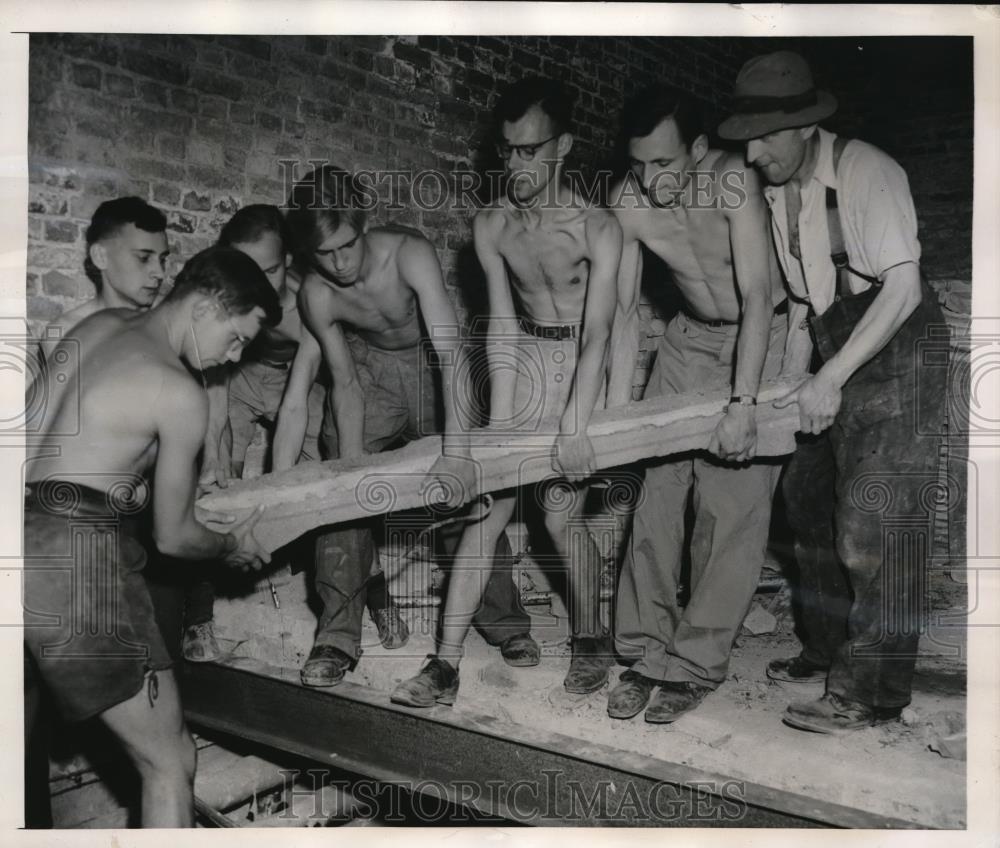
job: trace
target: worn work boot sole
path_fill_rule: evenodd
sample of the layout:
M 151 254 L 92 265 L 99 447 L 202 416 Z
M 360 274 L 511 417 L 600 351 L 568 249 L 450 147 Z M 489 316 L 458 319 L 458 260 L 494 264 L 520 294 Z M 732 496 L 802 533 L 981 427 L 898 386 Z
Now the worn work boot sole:
M 608 682 L 613 658 L 610 640 L 584 637 L 573 640 L 571 663 L 563 684 L 566 692 L 573 694 L 588 694 L 599 690 Z
M 416 676 L 397 685 L 390 695 L 390 702 L 398 704 L 421 708 L 431 707 L 437 704 L 451 706 L 455 702 L 459 686 L 459 678 L 457 669 L 449 663 L 435 656 L 431 655 L 425 665 Z
M 500 644 L 500 653 L 505 663 L 512 667 L 533 667 L 538 665 L 540 661 L 540 649 L 536 641 L 527 633 L 513 635 Z
M 348 669 L 355 663 L 346 653 L 332 646 L 326 645 L 320 645 L 313 648 L 308 659 L 300 671 L 300 679 L 303 685 L 316 688 L 331 687 L 341 683 Z
M 674 722 L 682 716 L 692 711 L 699 706 L 712 689 L 692 683 L 678 682 L 663 682 L 646 709 L 644 716 L 646 722 L 652 724 L 666 724 Z
M 778 659 L 769 662 L 766 668 L 766 676 L 775 681 L 810 684 L 824 684 L 828 675 L 828 668 L 815 665 L 805 660 L 800 655 L 795 657 Z
M 830 735 L 842 735 L 873 726 L 890 722 L 899 718 L 902 708 L 888 709 L 873 708 L 863 704 L 848 701 L 830 693 L 826 693 L 816 701 L 790 704 L 782 718 L 784 723 L 796 729 Z
M 609 717 L 617 719 L 630 719 L 637 715 L 646 707 L 658 682 L 629 669 L 622 674 L 617 685 L 609 693 L 607 710 Z

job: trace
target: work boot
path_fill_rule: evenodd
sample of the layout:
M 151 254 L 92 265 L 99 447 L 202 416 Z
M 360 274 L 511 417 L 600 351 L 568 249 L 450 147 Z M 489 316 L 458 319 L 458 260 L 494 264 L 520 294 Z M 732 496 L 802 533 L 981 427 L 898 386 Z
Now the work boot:
M 391 602 L 387 607 L 369 610 L 370 617 L 377 627 L 379 638 L 383 647 L 390 650 L 403 647 L 409 639 L 409 632 L 407 624 L 401 617 L 399 607 Z
M 847 700 L 836 694 L 828 692 L 815 701 L 794 703 L 788 706 L 783 717 L 784 723 L 795 728 L 820 733 L 838 735 L 900 718 L 901 708 L 877 708 L 858 702 Z
M 217 660 L 222 656 L 223 652 L 216 639 L 214 632 L 214 626 L 212 620 L 186 627 L 183 637 L 182 652 L 185 659 L 191 662 L 209 662 Z
M 428 655 L 425 665 L 416 676 L 397 685 L 391 694 L 390 700 L 394 703 L 415 707 L 430 707 L 436 704 L 453 705 L 456 697 L 459 685 L 459 673 L 457 668 L 447 661 L 433 655 Z
M 343 651 L 331 645 L 320 644 L 313 647 L 307 660 L 300 672 L 300 679 L 304 685 L 312 687 L 333 687 L 342 681 L 347 670 L 355 664 L 355 660 Z
M 809 661 L 800 655 L 794 657 L 778 659 L 769 662 L 766 669 L 766 673 L 769 678 L 780 681 L 803 683 L 825 683 L 828 672 L 828 666 L 820 666 Z
M 603 687 L 609 678 L 609 670 L 614 660 L 610 638 L 605 637 L 574 637 L 572 641 L 572 654 L 570 666 L 564 681 L 564 687 L 567 692 L 575 694 L 587 694 L 598 690 Z
M 509 637 L 502 642 L 499 647 L 501 655 L 507 665 L 514 667 L 530 667 L 537 666 L 540 661 L 540 649 L 537 643 L 529 633 L 521 633 Z
M 665 681 L 660 683 L 660 688 L 647 707 L 644 717 L 647 723 L 670 723 L 696 708 L 713 689 L 691 682 L 683 682 Z
M 628 668 L 619 678 L 618 684 L 609 692 L 607 712 L 610 717 L 620 719 L 631 719 L 645 708 L 658 682 Z

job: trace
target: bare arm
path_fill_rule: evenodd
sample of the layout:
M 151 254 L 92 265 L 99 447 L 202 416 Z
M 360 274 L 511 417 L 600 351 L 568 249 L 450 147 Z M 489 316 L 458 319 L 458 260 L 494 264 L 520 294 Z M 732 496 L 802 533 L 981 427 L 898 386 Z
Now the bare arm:
M 636 240 L 626 240 L 623 246 L 617 281 L 617 302 L 612 333 L 607 402 L 609 408 L 628 404 L 632 399 L 632 391 L 640 344 L 640 330 L 638 308 L 642 267 L 642 255 L 640 243 Z
M 306 327 L 318 341 L 323 360 L 327 365 L 332 379 L 331 398 L 335 423 L 337 427 L 340 459 L 356 458 L 364 454 L 364 429 L 365 401 L 353 357 L 336 316 L 332 296 L 321 282 L 307 280 L 299 291 L 299 309 Z
M 316 379 L 322 359 L 322 354 L 318 341 L 307 329 L 301 336 L 300 343 L 295 355 L 276 418 L 276 424 L 272 450 L 272 465 L 274 471 L 287 470 L 296 464 L 301 453 L 308 424 L 308 399 L 311 388 Z
M 158 550 L 167 555 L 185 559 L 218 559 L 250 561 L 256 558 L 266 558 L 266 553 L 254 553 L 255 542 L 245 522 L 242 533 L 217 533 L 205 527 L 196 520 L 194 510 L 197 476 L 197 457 L 203 445 L 208 416 L 208 400 L 201 388 L 183 376 L 170 374 L 164 377 L 162 387 L 153 408 L 158 444 L 153 505 L 153 536 Z
M 441 361 L 443 397 L 445 416 L 444 448 L 446 453 L 468 451 L 468 440 L 466 436 L 472 424 L 468 401 L 470 397 L 468 386 L 456 386 L 456 375 L 469 373 L 461 365 L 460 359 L 465 356 L 466 347 L 454 308 L 445 290 L 439 262 L 433 247 L 428 241 L 411 237 L 406 239 L 400 249 L 399 264 L 404 280 L 417 295 L 423 319 L 436 353 Z
M 216 484 L 225 487 L 232 475 L 231 464 L 230 445 L 222 438 L 229 422 L 228 415 L 229 392 L 228 387 L 229 376 L 228 369 L 221 367 L 212 369 L 207 377 L 208 417 L 201 474 L 199 480 L 200 485 Z
M 731 395 L 757 397 L 770 336 L 770 327 L 774 309 L 771 291 L 770 239 L 768 215 L 761 192 L 758 179 L 752 170 L 744 169 L 745 200 L 737 209 L 727 213 L 734 270 L 741 303 L 741 316 L 736 349 L 736 365 Z M 756 452 L 756 411 L 754 406 L 732 402 L 713 436 L 708 449 L 722 458 L 737 461 L 752 459 Z
M 517 355 L 516 342 L 519 331 L 514 304 L 504 263 L 497 246 L 499 231 L 502 221 L 488 212 L 480 212 L 474 220 L 474 243 L 477 255 L 486 275 L 490 312 L 487 332 L 486 349 L 490 373 L 490 417 L 492 425 L 512 421 L 513 409 L 516 374 L 509 366 Z
M 586 235 L 591 262 L 579 354 L 572 385 L 565 409 L 560 421 L 560 432 L 556 442 L 555 468 L 571 479 L 582 479 L 597 470 L 592 446 L 586 433 L 600 390 L 607 366 L 608 346 L 618 298 L 618 272 L 622 251 L 622 230 L 616 219 L 611 214 L 599 214 L 587 220 Z

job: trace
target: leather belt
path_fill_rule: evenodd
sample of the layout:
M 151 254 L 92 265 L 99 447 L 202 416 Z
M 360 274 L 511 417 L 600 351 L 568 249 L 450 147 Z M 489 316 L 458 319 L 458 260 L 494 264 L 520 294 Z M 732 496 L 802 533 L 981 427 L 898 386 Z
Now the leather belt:
M 567 325 L 540 325 L 520 316 L 518 322 L 521 329 L 526 333 L 542 339 L 558 341 L 578 338 L 579 324 Z

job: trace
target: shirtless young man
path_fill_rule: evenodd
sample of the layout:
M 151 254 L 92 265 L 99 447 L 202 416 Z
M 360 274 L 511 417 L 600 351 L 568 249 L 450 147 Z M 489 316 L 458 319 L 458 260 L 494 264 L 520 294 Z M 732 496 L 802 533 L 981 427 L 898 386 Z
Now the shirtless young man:
M 561 179 L 563 161 L 571 147 L 569 94 L 560 83 L 529 77 L 511 86 L 498 103 L 499 149 L 507 171 L 508 198 L 479 213 L 474 220 L 474 244 L 487 278 L 490 309 L 487 343 L 491 380 L 490 426 L 523 429 L 547 425 L 559 427 L 552 466 L 561 478 L 542 488 L 546 528 L 559 557 L 568 569 L 571 598 L 572 660 L 564 684 L 568 692 L 594 692 L 607 681 L 611 658 L 611 641 L 600 620 L 600 577 L 602 560 L 594 542 L 578 522 L 587 490 L 584 480 L 595 471 L 595 459 L 586 428 L 604 385 L 609 341 L 616 305 L 616 277 L 621 251 L 621 230 L 611 213 L 589 205 Z M 497 498 L 482 524 L 467 529 L 460 543 L 447 596 L 438 648 L 417 676 L 400 684 L 392 693 L 392 701 L 413 706 L 454 703 L 458 688 L 458 668 L 470 621 L 481 597 L 481 543 L 489 552 L 514 514 L 516 491 Z
M 193 257 L 184 267 L 167 299 L 146 313 L 113 308 L 88 317 L 74 330 L 82 355 L 50 379 L 40 444 L 29 452 L 25 499 L 25 645 L 33 676 L 38 674 L 68 722 L 99 716 L 119 740 L 142 778 L 142 823 L 144 827 L 192 826 L 195 747 L 184 725 L 176 682 L 141 571 L 147 559 L 138 536 L 139 514 L 152 499 L 153 537 L 159 552 L 185 560 L 219 559 L 245 569 L 270 559 L 251 534 L 258 514 L 226 528 L 218 515 L 212 523 L 229 533 L 208 529 L 195 514 L 197 457 L 203 446 L 207 415 L 205 388 L 187 371 L 236 360 L 264 322 L 275 324 L 280 316 L 276 295 L 254 263 L 234 249 L 212 248 Z
M 468 458 L 468 392 L 454 385 L 456 373 L 463 373 L 464 344 L 433 245 L 416 230 L 368 227 L 364 198 L 351 174 L 327 165 L 299 182 L 289 200 L 287 220 L 294 244 L 295 264 L 303 273 L 298 305 L 310 334 L 303 334 L 279 413 L 273 453 L 275 470 L 292 467 L 305 430 L 307 393 L 322 362 L 330 369 L 331 381 L 321 433 L 321 448 L 326 458 L 358 458 L 440 430 L 435 419 L 435 378 L 426 358 L 424 340 L 429 338 L 441 360 L 441 390 L 445 420 L 443 453 L 428 474 L 450 490 L 449 504 L 455 506 L 470 498 L 474 487 L 473 467 Z M 358 659 L 364 596 L 359 589 L 368 578 L 375 551 L 369 524 L 359 524 L 321 536 L 317 545 L 316 587 L 324 606 L 312 652 L 301 672 L 305 685 L 335 686 Z M 519 607 L 509 569 L 492 582 L 492 600 L 479 623 L 504 650 L 508 638 L 528 631 L 529 618 Z M 405 625 L 392 605 L 399 632 L 406 636 Z
M 624 245 L 620 279 L 624 326 L 613 369 L 633 372 L 638 346 L 638 301 L 642 243 L 667 264 L 683 299 L 684 309 L 670 322 L 660 342 L 645 396 L 729 388 L 732 396 L 706 455 L 655 463 L 647 469 L 644 496 L 636 510 L 617 595 L 616 645 L 621 656 L 636 660 L 609 695 L 608 712 L 613 718 L 630 718 L 645 708 L 645 721 L 665 724 L 694 708 L 725 679 L 731 646 L 756 590 L 767 542 L 772 498 L 779 465 L 753 462 L 756 444 L 756 397 L 761 379 L 779 375 L 786 333 L 783 289 L 767 229 L 767 214 L 758 180 L 739 155 L 710 149 L 696 105 L 688 96 L 664 87 L 643 91 L 626 109 L 625 128 L 631 171 L 612 193 L 612 205 L 624 232 Z M 693 491 L 694 505 L 690 599 L 683 609 L 677 603 L 687 499 Z
M 76 324 L 95 312 L 110 308 L 149 309 L 155 301 L 165 276 L 165 263 L 169 250 L 166 237 L 166 220 L 162 212 L 137 197 L 123 197 L 103 202 L 95 212 L 86 233 L 85 272 L 95 287 L 96 293 L 92 299 L 60 316 L 51 326 L 60 328 L 63 336 Z
M 254 204 L 238 210 L 222 229 L 217 243 L 238 249 L 256 262 L 277 292 L 282 308 L 281 322 L 275 328 L 264 327 L 245 353 L 240 363 L 210 386 L 210 416 L 200 483 L 227 486 L 229 477 L 242 477 L 246 453 L 258 422 L 274 426 L 299 344 L 310 333 L 303 326 L 296 300 L 301 280 L 288 272 L 291 245 L 283 215 L 275 205 Z M 209 661 L 221 654 L 212 632 L 211 583 L 204 592 L 197 593 L 195 608 L 189 603 L 186 618 L 184 653 L 188 660 Z M 408 638 L 406 625 L 392 605 L 383 574 L 379 572 L 370 578 L 366 592 L 368 609 L 377 626 L 381 643 L 388 648 L 402 647 Z M 319 438 L 326 389 L 321 381 L 314 381 L 307 389 L 304 407 L 296 414 L 304 428 L 304 437 L 296 462 L 320 459 Z
M 38 374 L 44 374 L 47 361 L 62 338 L 78 323 L 90 315 L 107 308 L 147 309 L 153 305 L 165 276 L 165 263 L 169 251 L 166 235 L 166 219 L 162 212 L 137 197 L 123 197 L 103 202 L 95 212 L 86 233 L 85 273 L 95 287 L 96 295 L 81 305 L 67 311 L 48 325 L 46 336 L 37 347 Z M 30 397 L 33 381 L 36 377 L 31 377 L 26 390 Z

